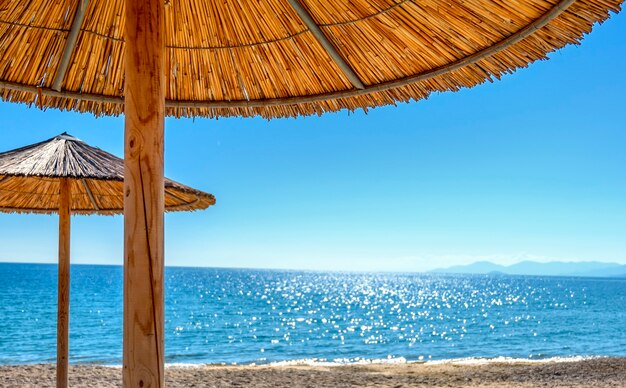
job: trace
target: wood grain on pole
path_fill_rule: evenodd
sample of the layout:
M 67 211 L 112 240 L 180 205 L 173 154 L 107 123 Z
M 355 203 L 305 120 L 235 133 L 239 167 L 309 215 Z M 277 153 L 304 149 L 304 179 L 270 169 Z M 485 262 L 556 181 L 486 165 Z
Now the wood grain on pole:
M 57 387 L 64 388 L 68 386 L 69 332 L 69 307 L 70 285 L 70 226 L 71 222 L 70 207 L 71 196 L 69 179 L 64 178 L 60 180 L 59 197 L 59 213 L 58 280 L 58 305 L 57 328 Z
M 124 322 L 123 381 L 125 387 L 162 387 L 164 383 L 163 364 L 164 360 L 163 231 L 164 193 L 163 162 L 163 138 L 165 105 L 164 46 L 164 0 L 126 0 L 125 53 L 125 120 L 124 247 Z

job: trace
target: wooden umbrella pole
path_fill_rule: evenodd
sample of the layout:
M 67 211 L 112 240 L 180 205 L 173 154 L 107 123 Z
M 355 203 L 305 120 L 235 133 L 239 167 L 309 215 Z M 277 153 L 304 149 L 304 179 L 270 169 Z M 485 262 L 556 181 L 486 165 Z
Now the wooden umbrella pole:
M 60 180 L 59 201 L 59 214 L 58 281 L 58 306 L 57 329 L 57 387 L 64 388 L 68 386 L 69 333 L 69 307 L 70 285 L 70 226 L 71 222 L 70 205 L 71 200 L 70 183 L 69 179 L 64 178 Z
M 124 322 L 123 381 L 125 387 L 162 387 L 164 383 L 164 352 L 163 237 L 164 188 L 163 167 L 163 150 L 165 99 L 164 50 L 164 0 L 126 0 L 125 51 L 125 120 L 124 247 Z

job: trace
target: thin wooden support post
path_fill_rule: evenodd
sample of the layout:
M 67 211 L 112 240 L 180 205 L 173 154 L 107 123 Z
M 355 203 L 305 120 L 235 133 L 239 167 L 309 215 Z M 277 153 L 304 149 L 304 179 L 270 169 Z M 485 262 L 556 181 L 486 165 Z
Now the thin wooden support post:
M 57 327 L 57 387 L 62 388 L 68 387 L 69 334 L 69 308 L 70 286 L 70 226 L 71 222 L 70 205 L 71 200 L 70 183 L 69 179 L 64 178 L 60 180 L 59 203 L 59 236 L 58 257 L 58 304 Z
M 124 321 L 123 382 L 125 387 L 164 387 L 164 352 L 163 237 L 164 189 L 163 166 L 163 142 L 165 102 L 164 43 L 164 0 L 126 0 L 125 53 L 125 136 L 124 267 Z

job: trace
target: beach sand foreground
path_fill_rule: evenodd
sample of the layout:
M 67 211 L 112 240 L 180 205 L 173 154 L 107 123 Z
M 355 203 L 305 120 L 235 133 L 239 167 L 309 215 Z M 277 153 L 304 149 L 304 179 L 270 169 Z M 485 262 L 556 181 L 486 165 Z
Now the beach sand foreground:
M 463 362 L 434 364 L 428 363 L 350 365 L 333 366 L 310 365 L 280 366 L 261 365 L 257 366 L 167 366 L 166 371 L 166 386 L 171 387 L 390 387 L 396 388 L 425 386 L 448 387 L 522 387 L 545 386 L 617 387 L 626 384 L 626 358 L 597 358 L 578 361 L 538 362 L 504 362 L 470 363 Z M 53 387 L 55 383 L 55 370 L 53 364 L 37 365 L 0 366 L 0 387 Z M 70 387 L 121 387 L 121 368 L 88 365 L 70 366 Z

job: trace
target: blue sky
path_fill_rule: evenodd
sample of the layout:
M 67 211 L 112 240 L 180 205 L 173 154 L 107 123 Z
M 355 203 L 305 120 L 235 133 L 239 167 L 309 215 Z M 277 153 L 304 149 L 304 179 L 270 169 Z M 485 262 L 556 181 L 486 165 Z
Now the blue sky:
M 504 265 L 523 260 L 612 261 L 626 264 L 626 40 L 626 16 L 622 13 L 599 26 L 578 46 L 570 46 L 499 81 L 454 93 L 433 94 L 428 100 L 360 112 L 268 121 L 261 119 L 166 119 L 166 176 L 216 195 L 218 204 L 205 212 L 166 214 L 166 265 L 377 271 L 419 271 L 487 259 Z M 0 152 L 40 141 L 65 131 L 119 156 L 123 155 L 123 119 L 38 109 L 0 101 Z M 57 262 L 57 216 L 0 214 L 0 262 Z M 72 263 L 122 264 L 122 217 L 76 216 L 72 225 Z

